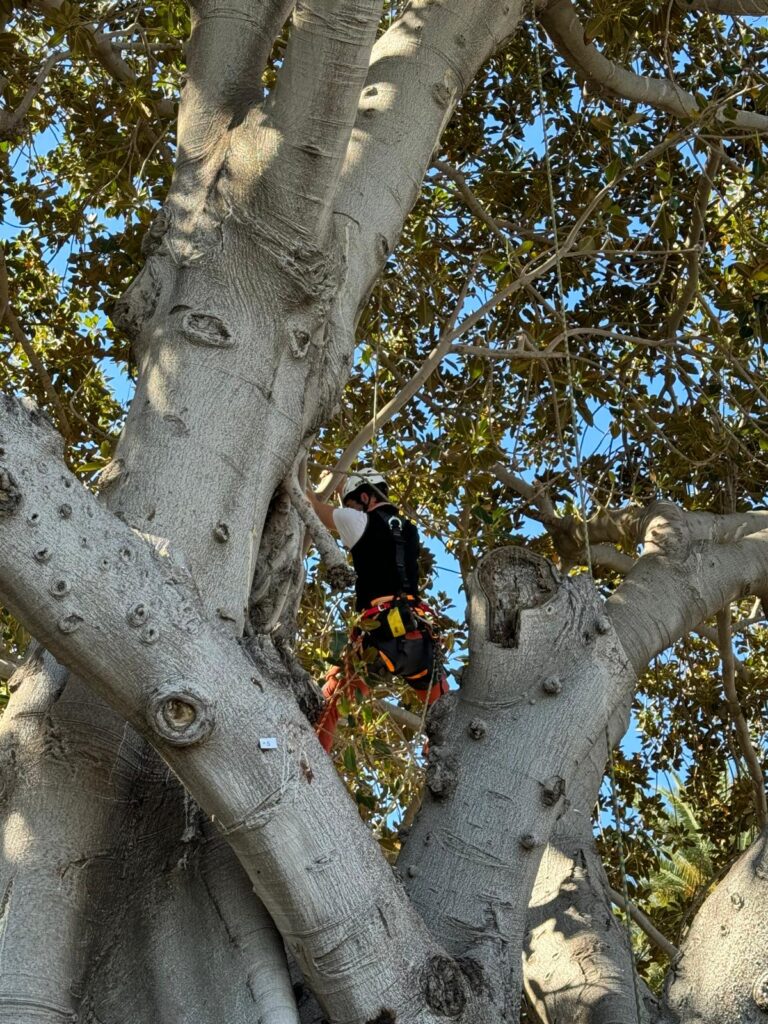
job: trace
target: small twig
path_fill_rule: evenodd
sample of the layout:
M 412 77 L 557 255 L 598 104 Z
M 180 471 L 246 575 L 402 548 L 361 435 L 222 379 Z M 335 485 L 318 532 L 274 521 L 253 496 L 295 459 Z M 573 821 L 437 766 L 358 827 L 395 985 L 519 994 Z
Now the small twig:
M 760 598 L 756 598 L 751 611 L 747 617 L 739 620 L 731 625 L 731 635 L 735 635 L 765 620 L 765 616 L 762 610 L 762 603 Z M 734 662 L 736 674 L 745 686 L 751 687 L 755 685 L 755 681 L 753 673 L 742 660 L 734 655 Z M 704 623 L 700 623 L 693 631 L 711 643 L 716 649 L 718 646 L 718 631 L 708 626 Z
M 730 617 L 730 605 L 717 614 L 718 643 L 722 664 L 722 674 L 728 709 L 732 717 L 742 755 L 746 763 L 753 787 L 756 814 L 760 830 L 764 829 L 768 823 L 768 802 L 766 801 L 765 780 L 760 762 L 752 743 L 747 722 L 744 717 L 736 688 L 735 677 L 735 662 L 733 650 Z
M 456 322 L 474 277 L 474 263 L 465 280 L 452 312 L 445 323 L 438 342 L 413 375 L 400 390 L 357 434 L 345 449 L 329 477 L 320 489 L 321 496 L 326 497 L 340 476 L 347 473 L 360 451 L 386 423 L 390 421 L 419 391 L 450 350 L 455 331 Z
M 667 320 L 665 332 L 668 337 L 676 335 L 691 304 L 694 300 L 699 286 L 699 277 L 700 261 L 706 242 L 706 212 L 713 186 L 714 179 L 720 167 L 722 159 L 722 149 L 714 148 L 711 152 L 706 165 L 702 172 L 699 184 L 696 191 L 696 200 L 693 206 L 691 225 L 687 243 L 689 248 L 687 279 Z
M 501 240 L 504 245 L 508 245 L 509 241 L 502 229 L 501 223 L 488 212 L 474 194 L 462 172 L 446 161 L 439 159 L 434 159 L 431 165 L 456 185 L 468 208 L 475 216 L 489 227 L 495 236 Z M 509 226 L 507 222 L 503 222 L 505 226 Z
M 488 226 L 496 237 L 504 246 L 510 266 L 522 273 L 522 269 L 510 248 L 510 241 L 502 229 L 513 231 L 515 227 L 510 222 L 493 217 L 476 197 L 463 173 L 445 160 L 435 159 L 431 165 L 456 185 L 468 208 L 476 217 Z M 553 310 L 551 306 L 530 282 L 525 282 L 525 289 L 535 300 L 543 304 L 550 314 Z
M 635 517 L 639 515 L 639 510 L 629 506 L 614 513 L 604 512 L 584 522 L 558 514 L 546 488 L 540 484 L 531 484 L 513 473 L 502 464 L 497 462 L 491 466 L 491 471 L 499 481 L 521 496 L 529 505 L 528 516 L 544 525 L 551 537 L 554 545 L 564 563 L 576 564 L 577 560 L 585 558 L 585 542 L 588 534 L 593 564 L 615 572 L 626 573 L 633 569 L 636 559 L 620 550 L 617 541 L 626 542 Z
M 399 707 L 384 699 L 377 699 L 375 702 L 378 707 L 387 714 L 395 722 L 399 725 L 409 729 L 417 734 L 421 731 L 421 718 L 403 708 Z
M 675 343 L 674 338 L 668 337 L 653 339 L 632 335 L 627 335 L 623 333 L 595 327 L 568 327 L 568 337 L 587 336 L 600 337 L 621 342 L 627 344 L 634 344 L 654 348 L 664 348 L 673 347 Z M 560 333 L 549 343 L 548 348 L 553 350 L 565 337 L 564 333 Z
M 8 279 L 2 244 L 0 244 L 0 324 L 6 322 L 15 343 L 21 347 L 35 372 L 58 419 L 61 432 L 66 442 L 70 442 L 73 437 L 70 424 L 62 401 L 53 386 L 51 378 L 43 362 L 31 342 L 27 338 L 16 317 L 10 304 Z
M 88 428 L 91 432 L 105 440 L 110 441 L 114 441 L 112 435 L 91 423 L 91 421 L 74 407 L 73 400 L 68 403 L 71 412 L 75 418 Z
M 626 901 L 622 894 L 609 887 L 608 893 L 612 902 L 626 912 L 657 948 L 661 950 L 673 963 L 679 956 L 679 949 L 664 936 L 653 924 L 650 920 L 634 903 Z

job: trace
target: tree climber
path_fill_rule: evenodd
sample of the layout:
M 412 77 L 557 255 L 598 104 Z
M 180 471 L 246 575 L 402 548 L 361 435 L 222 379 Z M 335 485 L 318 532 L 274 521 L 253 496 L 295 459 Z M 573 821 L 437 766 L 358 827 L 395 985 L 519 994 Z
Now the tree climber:
M 343 666 L 335 666 L 329 671 L 323 691 L 327 703 L 317 727 L 320 742 L 326 750 L 330 750 L 339 715 L 337 701 L 342 692 L 367 694 L 368 688 L 354 663 L 365 663 L 367 673 L 388 679 L 397 675 L 405 680 L 422 703 L 431 704 L 448 691 L 448 684 L 440 663 L 433 612 L 419 597 L 418 576 L 419 535 L 416 526 L 400 514 L 388 498 L 388 487 L 382 476 L 371 470 L 362 470 L 349 476 L 340 489 L 342 507 L 338 508 L 323 502 L 310 490 L 308 496 L 314 510 L 324 526 L 338 534 L 351 555 L 356 574 L 356 608 L 360 616 L 343 654 Z

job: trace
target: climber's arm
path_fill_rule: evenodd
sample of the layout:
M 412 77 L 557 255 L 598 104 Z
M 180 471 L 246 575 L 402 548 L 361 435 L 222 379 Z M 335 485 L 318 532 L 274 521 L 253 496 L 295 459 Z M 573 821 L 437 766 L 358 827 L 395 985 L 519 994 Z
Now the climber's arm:
M 324 526 L 329 530 L 338 533 L 338 530 L 333 518 L 334 508 L 335 507 L 320 500 L 313 490 L 307 489 L 306 495 L 312 506 L 314 511 Z

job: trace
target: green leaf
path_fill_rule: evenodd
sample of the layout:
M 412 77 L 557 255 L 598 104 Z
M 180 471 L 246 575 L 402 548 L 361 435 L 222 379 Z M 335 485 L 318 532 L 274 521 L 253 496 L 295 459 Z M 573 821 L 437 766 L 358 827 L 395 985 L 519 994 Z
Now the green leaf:
M 345 748 L 343 755 L 343 763 L 345 768 L 351 773 L 357 772 L 357 763 L 355 751 L 353 747 L 349 746 Z

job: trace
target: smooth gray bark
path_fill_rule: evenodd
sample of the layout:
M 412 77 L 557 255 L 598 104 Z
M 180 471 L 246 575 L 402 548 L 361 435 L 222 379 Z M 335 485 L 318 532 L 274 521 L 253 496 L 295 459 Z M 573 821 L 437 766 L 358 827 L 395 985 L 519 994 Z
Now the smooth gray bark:
M 683 1024 L 763 1024 L 768 1013 L 768 917 L 765 910 L 768 899 L 768 837 L 764 834 L 741 856 L 731 870 L 712 892 L 699 910 L 683 945 L 681 957 L 668 979 L 667 999 Z
M 636 671 L 641 672 L 651 657 L 732 600 L 751 592 L 764 594 L 768 572 L 765 511 L 729 516 L 685 512 L 666 503 L 651 505 L 639 522 L 639 539 L 647 550 L 606 605 L 606 610 Z M 527 991 L 543 1022 L 556 1021 L 561 1014 L 575 1023 L 598 1024 L 602 1021 L 637 1021 L 627 952 L 614 929 L 599 926 L 608 911 L 607 893 L 597 881 L 602 872 L 594 859 L 587 830 L 579 843 L 578 828 L 569 828 L 570 815 L 558 823 L 554 850 L 548 853 L 535 885 L 526 968 Z M 632 685 L 622 687 L 617 679 L 616 709 L 606 732 L 594 749 L 590 766 L 581 775 L 574 803 L 587 821 L 595 803 L 607 756 L 607 741 L 614 745 L 625 731 L 633 695 Z M 676 1020 L 680 1005 L 660 1005 L 643 990 L 640 1008 L 654 1021 Z M 732 988 L 728 974 L 717 972 L 709 976 L 711 989 L 723 995 Z M 591 950 L 588 976 L 572 950 Z M 735 1023 L 742 1018 L 734 1011 L 723 1019 Z M 706 972 L 705 959 L 694 960 Z M 546 918 L 540 908 L 548 902 Z M 732 1006 L 729 995 L 722 1006 Z
M 324 1008 L 334 1019 L 365 1022 L 389 1013 L 403 1024 L 436 1022 L 450 1005 L 465 1024 L 487 1020 L 488 991 L 477 971 L 467 974 L 436 943 L 405 896 L 293 697 L 285 668 L 266 646 L 255 663 L 220 624 L 209 622 L 189 572 L 106 511 L 45 448 L 49 428 L 12 399 L 0 398 L 0 469 L 7 484 L 0 507 L 3 537 L 0 560 L 4 602 L 38 634 L 59 660 L 88 681 L 163 757 L 230 844 Z M 33 557 L 43 547 L 52 553 L 50 561 Z M 12 832 L 15 849 L 25 839 Z M 11 566 L 24 569 L 11 578 Z
M 527 909 L 544 848 L 577 783 L 614 714 L 616 697 L 631 687 L 634 676 L 589 577 L 563 578 L 544 560 L 522 549 L 506 548 L 488 555 L 479 565 L 470 588 L 470 662 L 460 692 L 441 700 L 429 716 L 430 750 L 426 797 L 398 863 L 409 896 L 436 936 L 452 954 L 481 963 L 509 996 L 500 1019 L 517 1020 Z
M 613 912 L 604 867 L 595 849 L 590 804 L 585 804 L 586 810 L 574 805 L 558 822 L 540 865 L 528 914 L 528 930 L 524 954 L 525 991 L 529 1005 L 544 1024 L 568 1020 L 569 1024 L 638 1024 L 638 1015 L 642 1024 L 673 1024 L 673 1017 L 634 974 L 635 968 L 626 929 Z
M 409 183 L 406 197 L 393 208 L 371 172 L 381 166 L 381 146 L 366 105 L 358 109 L 359 87 L 348 80 L 339 101 L 348 111 L 334 129 L 336 159 L 305 151 L 298 159 L 281 144 L 281 126 L 263 103 L 260 73 L 291 5 L 285 2 L 219 5 L 201 0 L 194 3 L 187 76 L 179 116 L 179 159 L 169 200 L 146 238 L 147 266 L 121 304 L 118 317 L 134 342 L 140 368 L 138 393 L 114 462 L 101 479 L 106 503 L 139 530 L 171 540 L 194 572 L 206 607 L 236 631 L 242 622 L 256 559 L 258 566 L 250 613 L 255 627 L 269 629 L 296 612 L 298 560 L 291 563 L 279 526 L 293 517 L 275 505 L 271 495 L 293 461 L 301 436 L 324 418 L 336 402 L 351 360 L 354 320 L 388 252 L 372 229 L 382 208 L 391 246 L 399 233 L 440 130 L 460 92 L 441 97 L 439 111 L 418 66 L 427 58 L 460 71 L 465 84 L 498 43 L 497 24 L 505 35 L 519 18 L 519 5 L 507 6 L 477 31 L 463 4 L 415 5 L 408 19 L 418 18 L 425 45 L 412 45 L 418 34 L 382 39 L 383 57 L 372 65 L 394 75 L 398 109 L 414 120 L 410 139 L 393 130 L 386 144 L 393 160 L 392 188 L 399 178 Z M 121 830 L 76 784 L 84 769 L 73 752 L 65 769 L 40 791 L 50 844 L 68 846 L 67 835 L 93 834 L 94 847 L 106 847 Z M 82 951 L 102 927 L 86 930 L 83 910 L 72 901 L 60 911 L 61 928 L 48 930 L 47 944 L 29 948 L 28 977 L 51 976 L 51 1006 L 76 1004 L 81 986 L 72 983 L 72 947 Z M 358 72 L 365 74 L 364 48 L 373 41 L 370 24 L 361 37 L 355 22 L 356 37 L 323 46 L 323 57 L 298 78 L 305 89 L 358 48 Z M 313 166 L 312 185 L 324 187 L 307 204 L 316 217 L 296 220 L 296 196 L 288 189 L 274 193 L 268 181 L 283 181 L 295 158 Z M 91 700 L 92 730 L 112 739 L 106 762 L 120 758 L 123 728 L 112 727 L 112 713 Z M 342 173 L 338 156 L 352 127 L 349 114 L 357 115 L 354 144 L 345 154 L 344 216 L 330 224 L 335 176 Z M 295 47 L 298 67 L 313 52 L 311 4 L 309 21 Z M 348 282 L 347 252 L 353 232 L 360 277 Z M 65 789 L 74 812 L 62 822 L 55 811 Z M 16 879 L 35 870 L 32 856 L 12 868 Z M 4 1012 L 19 1024 L 22 1009 L 7 1002 Z M 300 100 L 287 94 L 285 122 Z M 259 544 L 265 518 L 269 543 Z M 163 801 L 162 782 L 151 803 Z M 128 746 L 142 746 L 132 733 Z M 335 16 L 352 5 L 338 4 Z M 461 27 L 473 46 L 464 46 Z M 66 747 L 68 726 L 61 727 Z
M 481 562 L 471 588 L 471 663 L 461 692 L 439 702 L 432 714 L 428 794 L 398 866 L 412 901 L 399 894 L 294 700 L 288 670 L 267 642 L 253 647 L 250 661 L 221 623 L 210 622 L 189 571 L 168 548 L 127 529 L 63 470 L 52 429 L 13 400 L 3 400 L 0 511 L 4 542 L 0 559 L 4 599 L 66 665 L 94 687 L 157 748 L 223 830 L 322 1002 L 357 1021 L 390 1010 L 402 1019 L 427 1022 L 446 1013 L 466 1021 L 516 1019 L 526 912 L 541 853 L 567 800 L 584 809 L 593 802 L 608 748 L 624 731 L 635 674 L 613 629 L 616 623 L 631 644 L 657 642 L 656 626 L 643 634 L 644 616 L 630 626 L 622 602 L 601 603 L 588 577 L 562 578 L 544 560 L 518 549 L 502 549 Z M 731 580 L 725 551 L 732 550 L 750 588 L 765 587 L 765 533 L 714 532 L 695 518 L 695 531 L 675 557 L 655 555 L 642 559 L 651 578 L 660 575 L 671 610 L 694 585 L 706 605 Z M 629 1004 L 610 954 L 602 966 L 593 958 L 592 993 L 612 983 L 611 1005 Z M 28 836 L 12 812 L 5 821 L 11 861 L 23 862 Z M 280 764 L 259 753 L 254 740 L 264 730 L 279 740 Z M 355 961 L 342 967 L 323 948 L 329 934 L 337 937 L 336 952 L 355 944 Z M 601 999 L 592 997 L 577 1004 L 585 1022 L 606 1019 Z M 290 1015 L 293 1011 L 271 972 L 265 996 Z M 551 992 L 535 991 L 545 1012 L 557 1004 L 558 980 Z M 322 844 L 330 836 L 345 836 L 344 858 Z M 563 898 L 553 916 L 556 923 L 573 910 Z M 158 987 L 154 998 L 165 1006 L 170 990 Z M 347 886 L 342 915 L 328 898 L 338 899 Z M 593 909 L 586 933 L 600 908 L 591 883 Z M 744 573 L 744 549 L 751 557 L 752 573 Z M 6 909 L 14 898 L 13 886 L 6 891 Z M 571 971 L 579 957 L 564 957 Z M 573 891 L 583 901 L 584 885 Z

